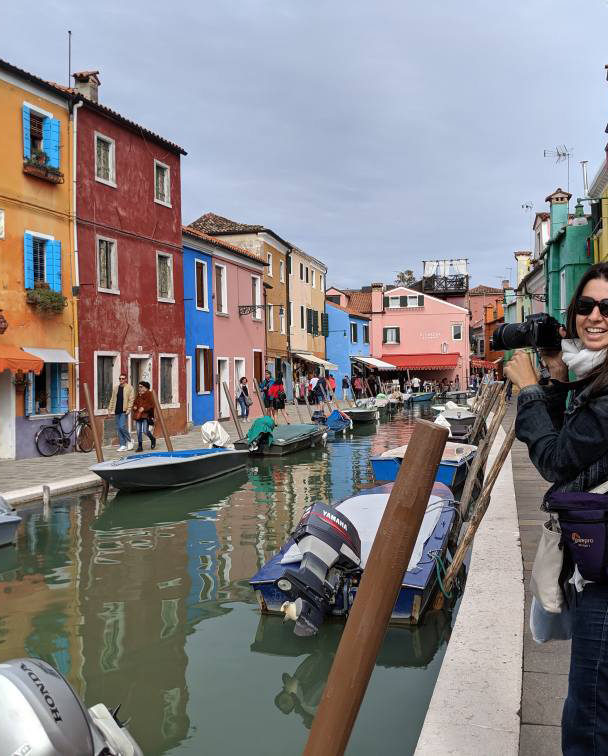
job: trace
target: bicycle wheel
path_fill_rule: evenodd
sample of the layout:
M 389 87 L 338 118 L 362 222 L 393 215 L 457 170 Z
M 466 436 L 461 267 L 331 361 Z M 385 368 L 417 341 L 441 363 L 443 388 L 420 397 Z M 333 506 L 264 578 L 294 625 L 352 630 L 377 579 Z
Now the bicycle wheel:
M 81 452 L 86 453 L 90 452 L 94 447 L 94 440 L 92 428 L 90 424 L 87 422 L 80 425 L 77 431 L 76 442 L 77 447 Z
M 35 443 L 39 453 L 43 456 L 48 457 L 52 456 L 58 453 L 63 446 L 63 441 L 61 432 L 55 426 L 43 426 L 38 432 L 35 437 Z

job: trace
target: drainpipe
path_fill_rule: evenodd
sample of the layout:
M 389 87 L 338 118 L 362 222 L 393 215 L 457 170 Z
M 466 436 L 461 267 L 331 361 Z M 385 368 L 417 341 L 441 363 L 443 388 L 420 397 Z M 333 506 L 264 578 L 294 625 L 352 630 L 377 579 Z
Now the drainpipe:
M 75 287 L 79 287 L 78 239 L 77 224 L 77 127 L 78 109 L 84 104 L 81 100 L 73 105 L 72 111 L 73 117 L 73 146 L 72 169 L 72 189 L 73 211 L 73 237 L 74 275 Z M 75 352 L 74 356 L 76 360 L 75 367 L 75 409 L 80 410 L 80 369 L 78 335 L 77 306 L 75 303 L 74 333 L 75 345 Z M 90 418 L 90 422 L 94 422 L 94 418 Z M 75 302 L 74 293 L 73 294 L 73 302 Z

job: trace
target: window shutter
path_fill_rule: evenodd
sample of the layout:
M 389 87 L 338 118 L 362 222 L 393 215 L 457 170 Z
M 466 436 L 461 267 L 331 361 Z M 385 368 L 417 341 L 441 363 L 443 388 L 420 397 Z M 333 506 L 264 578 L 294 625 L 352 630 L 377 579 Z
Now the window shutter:
M 60 376 L 61 380 L 60 399 L 60 411 L 63 413 L 67 412 L 69 408 L 69 391 L 68 387 L 69 381 L 67 364 L 62 363 L 61 366 Z
M 29 159 L 31 156 L 31 144 L 30 121 L 30 108 L 23 104 L 22 109 L 23 137 L 23 154 L 25 159 Z
M 384 308 L 388 308 L 389 306 L 389 298 L 388 296 L 384 296 L 383 298 L 384 304 Z
M 28 416 L 34 414 L 34 376 L 33 372 L 28 372 L 26 375 L 25 402 L 25 415 Z
M 195 389 L 196 393 L 201 393 L 202 390 L 201 385 L 201 374 L 200 367 L 201 353 L 201 349 L 195 348 Z
M 45 243 L 45 257 L 46 279 L 51 289 L 57 292 L 62 292 L 61 279 L 61 241 L 48 241 Z
M 203 351 L 204 365 L 204 390 L 210 392 L 213 390 L 213 351 L 210 349 L 206 349 Z
M 329 319 L 327 314 L 326 313 L 322 313 L 321 318 L 321 326 L 322 334 L 325 338 L 329 336 Z
M 399 343 L 400 343 L 400 327 L 398 327 L 395 329 L 396 333 L 396 342 Z
M 50 367 L 50 411 L 55 414 L 59 413 L 60 409 L 61 376 L 60 371 L 60 365 L 56 363 L 52 363 Z
M 47 117 L 43 119 L 42 129 L 43 143 L 43 149 L 47 157 L 47 163 L 49 167 L 59 169 L 59 144 L 60 124 L 59 120 Z
M 204 273 L 205 269 L 203 265 L 199 262 L 195 262 L 196 276 L 196 303 L 197 307 L 203 308 L 206 306 L 204 294 L 205 294 L 204 279 Z
M 387 333 L 388 329 L 387 328 L 383 328 L 383 343 L 387 343 Z
M 312 310 L 308 308 L 306 310 L 306 332 L 312 334 Z
M 24 285 L 25 289 L 34 289 L 34 273 L 33 250 L 33 235 L 26 233 L 24 236 Z
M 407 296 L 400 296 L 400 307 L 407 307 L 407 304 L 408 300 Z
M 313 323 L 312 330 L 313 335 L 316 336 L 319 334 L 319 315 L 318 311 L 314 310 L 312 312 Z
M 418 305 L 419 307 L 423 307 L 424 305 L 424 295 L 418 295 Z

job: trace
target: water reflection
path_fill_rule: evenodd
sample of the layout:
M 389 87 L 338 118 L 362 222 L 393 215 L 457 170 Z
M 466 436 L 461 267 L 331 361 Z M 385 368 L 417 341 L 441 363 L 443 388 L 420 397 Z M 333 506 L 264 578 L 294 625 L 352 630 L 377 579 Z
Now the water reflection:
M 256 465 L 220 480 L 180 490 L 131 495 L 121 494 L 103 504 L 95 494 L 58 501 L 46 515 L 36 509 L 24 512 L 16 549 L 0 549 L 0 659 L 29 655 L 44 658 L 61 670 L 89 706 L 101 700 L 111 707 L 119 703 L 145 753 L 285 753 L 285 737 L 294 753 L 300 749 L 324 683 L 343 626 L 329 622 L 320 637 L 307 647 L 275 618 L 261 618 L 247 580 L 283 543 L 311 501 L 342 499 L 372 483 L 369 455 L 406 442 L 412 425 L 407 415 L 392 423 L 357 427 L 352 438 L 334 440 L 323 450 L 304 452 L 285 459 L 260 460 Z M 408 712 L 414 744 L 449 632 L 449 615 L 441 615 L 420 629 L 390 629 L 361 714 L 350 751 L 370 753 L 369 730 L 401 727 L 403 699 L 413 684 Z M 268 741 L 269 728 L 284 740 Z M 395 740 L 395 752 L 403 753 L 403 741 Z M 430 664 L 421 679 L 411 678 Z M 300 716 L 284 717 L 287 708 Z

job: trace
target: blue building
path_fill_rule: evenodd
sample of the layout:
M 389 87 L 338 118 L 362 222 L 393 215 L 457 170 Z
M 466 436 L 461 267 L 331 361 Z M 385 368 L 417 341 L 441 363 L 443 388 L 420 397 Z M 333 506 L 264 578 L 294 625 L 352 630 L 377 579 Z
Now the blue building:
M 338 370 L 333 373 L 336 380 L 337 393 L 341 397 L 341 389 L 342 379 L 346 374 L 350 379 L 352 372 L 352 358 L 370 356 L 370 320 L 369 316 L 356 313 L 330 301 L 326 301 L 326 311 L 328 318 L 328 334 L 326 338 L 326 356 L 328 361 L 338 365 Z
M 213 356 L 214 340 L 212 296 L 212 258 L 204 241 L 183 230 L 184 313 L 185 321 L 186 374 L 186 396 L 188 415 L 188 422 L 199 425 L 214 419 L 214 407 Z

